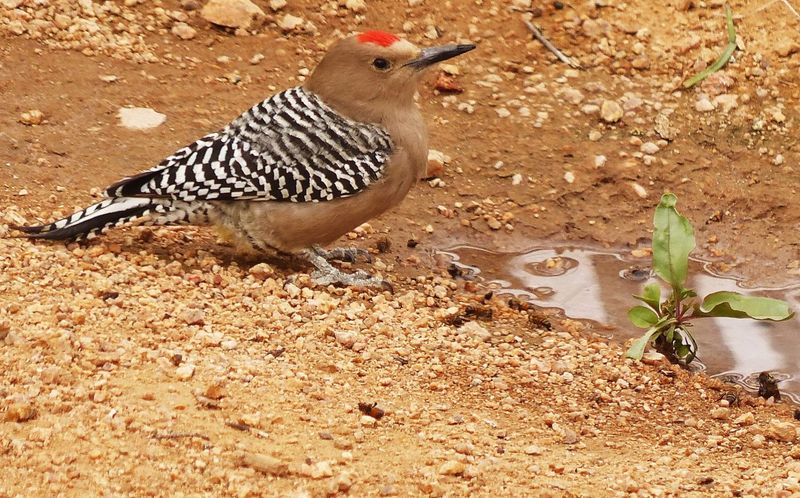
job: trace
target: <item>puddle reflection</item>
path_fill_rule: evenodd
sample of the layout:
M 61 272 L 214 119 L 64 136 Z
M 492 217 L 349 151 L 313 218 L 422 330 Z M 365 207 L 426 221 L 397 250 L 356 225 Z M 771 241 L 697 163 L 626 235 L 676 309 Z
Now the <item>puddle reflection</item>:
M 526 300 L 539 307 L 558 310 L 568 317 L 596 322 L 620 341 L 639 336 L 643 332 L 627 322 L 627 310 L 636 303 L 631 294 L 639 294 L 644 283 L 656 282 L 649 267 L 650 258 L 635 258 L 610 251 L 574 247 L 536 248 L 520 253 L 498 253 L 471 246 L 457 246 L 444 252 L 452 257 L 454 262 L 504 293 Z M 695 320 L 692 332 L 699 345 L 698 359 L 710 374 L 740 383 L 751 389 L 757 389 L 757 375 L 763 371 L 773 371 L 780 380 L 779 389 L 800 402 L 800 313 L 791 320 L 784 322 L 763 322 L 725 318 Z M 736 280 L 711 274 L 701 262 L 692 261 L 688 286 L 695 289 L 700 296 L 717 291 L 726 290 L 787 300 L 794 310 L 800 310 L 800 284 L 783 288 L 744 288 Z

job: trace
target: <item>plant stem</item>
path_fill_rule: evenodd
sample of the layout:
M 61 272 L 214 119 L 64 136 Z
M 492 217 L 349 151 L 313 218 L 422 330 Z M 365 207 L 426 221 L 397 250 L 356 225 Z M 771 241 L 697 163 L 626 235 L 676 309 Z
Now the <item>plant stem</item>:
M 715 62 L 711 66 L 685 81 L 683 87 L 689 89 L 726 65 L 728 61 L 736 49 L 736 34 L 734 25 L 732 12 L 730 6 L 726 4 L 725 8 L 726 24 L 727 28 L 728 42 L 723 52 Z
M 674 307 L 676 320 L 677 324 L 681 324 L 683 316 L 683 312 L 681 296 L 680 290 L 673 288 L 673 292 L 672 295 L 674 299 L 675 303 Z

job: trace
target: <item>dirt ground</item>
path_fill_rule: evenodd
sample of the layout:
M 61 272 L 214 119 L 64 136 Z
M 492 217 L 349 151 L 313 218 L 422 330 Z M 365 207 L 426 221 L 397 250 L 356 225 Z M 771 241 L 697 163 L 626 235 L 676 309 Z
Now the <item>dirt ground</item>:
M 800 22 L 781 1 L 732 2 L 741 47 L 728 66 L 695 89 L 682 90 L 681 81 L 713 61 L 725 43 L 722 2 L 564 2 L 466 2 L 400 1 L 334 2 L 292 1 L 275 11 L 261 1 L 267 22 L 252 35 L 235 36 L 205 22 L 192 1 L 104 3 L 1 0 L 0 5 L 0 173 L 0 237 L 11 234 L 7 224 L 49 220 L 85 205 L 118 178 L 146 168 L 279 89 L 299 84 L 329 42 L 351 31 L 377 27 L 400 33 L 419 45 L 471 40 L 480 48 L 455 62 L 460 95 L 434 92 L 435 72 L 424 82 L 419 100 L 430 126 L 431 146 L 450 157 L 439 180 L 420 182 L 402 205 L 342 241 L 374 250 L 377 270 L 396 284 L 396 294 L 312 287 L 302 267 L 272 260 L 268 266 L 236 254 L 206 229 L 120 229 L 89 245 L 35 244 L 12 238 L 0 238 L 0 463 L 4 469 L 0 496 L 391 496 L 789 496 L 800 491 L 800 458 L 792 405 L 768 405 L 733 388 L 658 362 L 635 364 L 622 358 L 622 350 L 567 320 L 547 328 L 535 311 L 510 308 L 501 297 L 483 301 L 481 287 L 449 277 L 432 251 L 467 242 L 502 250 L 529 247 L 536 241 L 578 241 L 625 249 L 648 246 L 653 207 L 663 191 L 672 190 L 697 230 L 699 253 L 723 271 L 769 285 L 797 282 L 800 275 L 800 179 L 798 146 Z M 165 125 L 137 132 L 118 126 L 117 110 L 125 106 L 149 107 L 168 116 Z M 519 17 L 527 14 L 558 47 L 580 62 L 582 70 L 569 69 L 531 38 Z M 462 323 L 452 320 L 469 306 L 493 311 Z M 379 419 L 363 416 L 357 405 L 376 402 L 386 414 Z M 286 33 L 279 26 L 289 13 L 305 23 Z M 177 37 L 180 22 L 195 30 L 190 40 Z M 44 121 L 33 125 L 22 113 L 41 110 Z M 387 254 L 374 249 L 385 239 L 392 244 Z M 733 392 L 742 398 L 731 405 L 722 397 Z

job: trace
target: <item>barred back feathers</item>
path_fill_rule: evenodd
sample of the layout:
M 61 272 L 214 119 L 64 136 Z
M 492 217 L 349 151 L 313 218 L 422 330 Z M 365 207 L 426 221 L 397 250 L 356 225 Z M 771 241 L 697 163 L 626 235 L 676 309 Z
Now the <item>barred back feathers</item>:
M 312 93 L 298 87 L 278 94 L 256 105 L 236 119 L 220 132 L 211 134 L 178 151 L 151 170 L 112 185 L 106 193 L 110 196 L 167 196 L 186 201 L 252 199 L 268 201 L 317 202 L 355 195 L 382 176 L 383 168 L 394 148 L 388 133 L 375 125 L 353 121 L 338 114 Z
M 353 196 L 381 178 L 394 146 L 388 133 L 376 125 L 354 121 L 338 114 L 313 93 L 299 87 L 284 91 L 252 107 L 219 132 L 210 134 L 179 150 L 152 169 L 122 180 L 106 189 L 107 199 L 52 224 L 19 228 L 29 237 L 55 240 L 89 238 L 109 228 L 147 216 L 146 224 L 206 223 L 214 206 L 207 201 L 233 201 L 240 200 L 298 202 L 318 202 Z

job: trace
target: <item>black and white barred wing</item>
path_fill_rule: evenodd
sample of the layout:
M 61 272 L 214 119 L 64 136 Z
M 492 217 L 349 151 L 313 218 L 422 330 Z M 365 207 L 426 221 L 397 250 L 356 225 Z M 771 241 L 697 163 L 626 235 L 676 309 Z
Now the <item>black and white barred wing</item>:
M 111 227 L 137 220 L 151 224 L 202 223 L 207 221 L 208 206 L 205 201 L 246 200 L 316 202 L 351 196 L 363 190 L 382 177 L 393 148 L 389 135 L 377 126 L 353 121 L 337 114 L 317 97 L 301 88 L 293 88 L 256 105 L 219 132 L 210 134 L 171 155 L 151 170 L 126 178 L 108 188 L 106 192 L 108 198 L 62 219 L 48 224 L 15 228 L 25 233 L 27 237 L 49 239 L 77 239 L 91 237 Z
M 356 122 L 339 115 L 314 95 L 300 88 L 295 88 L 279 94 L 255 106 L 235 120 L 221 132 L 209 135 L 178 151 L 151 170 L 126 179 L 110 187 L 106 193 L 111 197 L 165 197 L 188 202 L 197 201 L 250 199 L 269 201 L 316 202 L 351 196 L 363 190 L 380 178 L 394 147 L 387 132 L 374 125 Z

